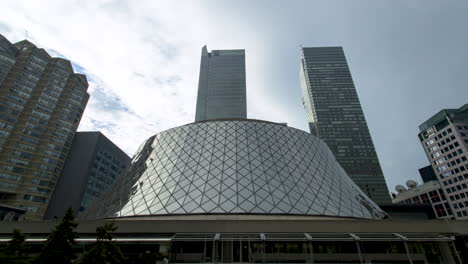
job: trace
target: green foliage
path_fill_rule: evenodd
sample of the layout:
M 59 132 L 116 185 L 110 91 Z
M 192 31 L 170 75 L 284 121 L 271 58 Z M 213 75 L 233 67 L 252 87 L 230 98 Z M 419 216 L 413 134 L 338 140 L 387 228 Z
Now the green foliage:
M 22 234 L 20 230 L 14 229 L 12 238 L 5 247 L 1 249 L 0 254 L 0 263 L 5 264 L 25 264 L 30 263 L 30 258 L 26 254 L 27 248 L 25 247 L 25 243 L 26 235 Z
M 73 212 L 70 207 L 63 218 L 61 223 L 50 233 L 46 242 L 41 252 L 35 260 L 33 264 L 69 264 L 77 257 L 74 251 L 74 247 L 76 244 L 75 238 L 79 237 L 74 230 L 78 224 L 74 220 L 74 216 Z
M 113 223 L 109 223 L 102 226 L 96 227 L 97 238 L 96 242 L 90 248 L 83 256 L 80 263 L 84 264 L 93 263 L 112 264 L 116 264 L 125 263 L 126 260 L 119 248 L 112 240 L 112 233 L 116 231 L 117 227 Z

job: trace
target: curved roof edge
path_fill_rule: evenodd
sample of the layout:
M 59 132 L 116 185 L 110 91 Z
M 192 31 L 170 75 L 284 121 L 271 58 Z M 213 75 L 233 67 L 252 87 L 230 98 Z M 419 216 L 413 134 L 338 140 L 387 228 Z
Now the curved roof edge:
M 310 221 L 319 220 L 363 220 L 363 218 L 340 216 L 316 215 L 288 214 L 274 214 L 246 213 L 203 213 L 199 214 L 176 214 L 154 215 L 137 215 L 129 216 L 109 217 L 103 219 L 114 220 L 206 220 L 204 221 L 213 220 L 242 220 L 244 221 L 249 220 L 312 220 Z M 386 219 L 387 217 L 383 218 Z

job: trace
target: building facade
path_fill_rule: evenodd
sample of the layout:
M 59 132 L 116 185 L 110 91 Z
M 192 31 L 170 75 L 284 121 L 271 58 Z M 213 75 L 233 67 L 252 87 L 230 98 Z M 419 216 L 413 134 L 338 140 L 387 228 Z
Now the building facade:
M 441 186 L 438 181 L 428 181 L 421 185 L 413 186 L 407 189 L 402 186 L 400 186 L 404 188 L 397 190 L 398 192 L 393 200 L 393 203 L 404 204 L 431 204 L 433 210 L 437 218 L 445 219 L 449 219 L 454 218 L 451 208 L 448 202 Z
M 96 240 L 95 228 L 109 222 L 119 227 L 113 235 L 113 241 L 121 250 L 131 263 L 145 264 L 182 263 L 315 263 L 366 264 L 370 263 L 413 264 L 461 264 L 468 263 L 468 221 L 434 220 L 417 220 L 409 221 L 354 219 L 320 219 L 302 216 L 233 215 L 211 215 L 199 216 L 176 215 L 172 216 L 118 218 L 89 221 L 79 220 L 76 253 L 80 253 Z M 30 222 L 24 221 L 13 223 L 1 223 L 0 228 L 0 246 L 4 245 L 11 237 L 13 229 L 18 228 L 31 236 L 25 240 L 33 255 L 40 251 L 47 238 L 43 230 L 51 230 L 57 221 Z
M 246 83 L 245 60 L 245 50 L 213 50 L 209 53 L 205 45 L 202 50 L 197 100 L 195 121 L 215 119 L 238 118 L 247 118 L 246 101 Z
M 306 48 L 301 48 L 302 56 L 300 77 L 303 94 L 303 103 L 307 113 L 311 133 L 324 141 L 330 148 L 338 161 L 354 182 L 373 200 L 379 204 L 391 204 L 388 190 L 363 112 L 342 47 L 320 47 Z
M 59 58 L 53 58 L 44 50 L 25 40 L 13 44 L 0 34 L 0 204 L 26 209 L 26 219 L 41 219 L 45 213 L 52 193 L 62 169 L 83 112 L 89 97 L 87 90 L 88 84 L 85 75 L 75 74 L 69 61 Z
M 436 114 L 419 126 L 420 132 L 418 136 L 428 158 L 449 203 L 456 219 L 468 219 L 468 126 L 468 103 L 457 109 L 445 109 Z
M 77 132 L 75 136 L 63 170 L 53 194 L 45 217 L 46 219 L 61 218 L 70 207 L 76 212 L 80 213 L 86 210 L 95 199 L 104 192 L 116 181 L 123 171 L 130 163 L 131 158 L 100 132 Z

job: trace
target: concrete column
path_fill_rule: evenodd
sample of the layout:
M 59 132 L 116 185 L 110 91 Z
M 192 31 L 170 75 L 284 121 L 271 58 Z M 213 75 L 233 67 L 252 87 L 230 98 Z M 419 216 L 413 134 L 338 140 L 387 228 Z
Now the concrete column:
M 458 264 L 455 260 L 450 249 L 448 245 L 448 242 L 444 241 L 442 242 L 437 242 L 437 244 L 438 244 L 443 258 L 446 264 Z

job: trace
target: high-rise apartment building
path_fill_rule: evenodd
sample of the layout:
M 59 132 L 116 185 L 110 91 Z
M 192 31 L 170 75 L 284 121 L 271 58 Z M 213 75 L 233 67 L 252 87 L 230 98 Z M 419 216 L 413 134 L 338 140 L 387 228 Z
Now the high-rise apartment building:
M 89 132 L 77 132 L 73 140 L 71 148 L 61 175 L 51 199 L 45 218 L 50 219 L 55 217 L 60 218 L 64 215 L 66 210 L 71 207 L 76 212 L 80 213 L 87 209 L 90 205 L 100 194 L 104 192 L 117 180 L 124 169 L 130 164 L 131 158 L 117 146 L 100 132 L 95 131 Z
M 41 219 L 46 211 L 50 198 L 60 174 L 77 128 L 89 97 L 87 93 L 88 84 L 85 75 L 75 74 L 69 61 L 61 58 L 53 58 L 43 49 L 38 48 L 30 42 L 25 40 L 12 44 L 4 36 L 0 35 L 0 204 L 26 209 L 26 219 Z
M 425 122 L 419 126 L 420 132 L 418 135 L 419 139 L 443 189 L 456 219 L 468 219 L 468 103 L 457 109 L 445 109 L 440 111 Z
M 245 50 L 213 50 L 209 53 L 205 45 L 202 50 L 198 91 L 195 121 L 232 118 L 246 119 L 246 84 L 245 61 Z
M 302 48 L 302 59 L 300 77 L 303 94 L 303 103 L 307 113 L 311 133 L 325 141 L 332 151 L 340 164 L 357 185 L 373 200 L 379 204 L 391 203 L 387 187 L 371 137 L 359 100 L 342 47 L 313 47 L 311 48 Z

